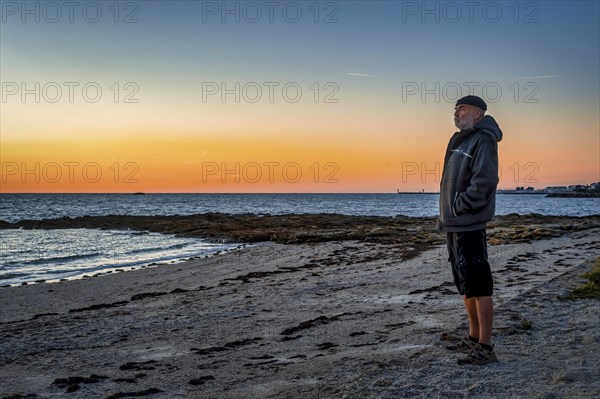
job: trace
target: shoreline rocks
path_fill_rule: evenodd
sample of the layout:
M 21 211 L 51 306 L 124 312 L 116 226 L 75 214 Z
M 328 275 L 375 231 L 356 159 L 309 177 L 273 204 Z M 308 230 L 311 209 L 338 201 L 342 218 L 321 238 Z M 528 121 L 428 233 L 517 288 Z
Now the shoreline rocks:
M 302 214 L 272 215 L 205 213 L 207 214 L 160 216 L 139 216 L 119 215 L 70 217 L 36 220 L 23 220 L 13 223 L 0 220 L 0 229 L 62 229 L 79 228 L 102 229 L 127 229 L 172 234 L 182 237 L 197 237 L 216 242 L 238 242 L 242 243 L 271 242 L 286 244 L 295 244 L 353 240 L 389 244 L 411 242 L 422 250 L 444 242 L 445 234 L 435 231 L 436 217 L 410 217 L 399 215 L 394 217 L 372 216 L 355 216 L 335 214 Z M 530 240 L 559 236 L 571 231 L 584 230 L 600 226 L 600 215 L 578 217 L 531 214 L 510 214 L 495 217 L 488 225 L 488 236 L 492 245 L 507 242 L 523 242 Z

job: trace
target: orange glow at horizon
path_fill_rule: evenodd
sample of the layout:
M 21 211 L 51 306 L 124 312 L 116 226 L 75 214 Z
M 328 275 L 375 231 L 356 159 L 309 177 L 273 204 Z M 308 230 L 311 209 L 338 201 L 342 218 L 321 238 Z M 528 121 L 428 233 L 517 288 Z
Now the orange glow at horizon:
M 124 137 L 120 139 L 65 141 L 51 140 L 3 142 L 1 151 L 2 161 L 1 193 L 51 192 L 320 192 L 361 192 L 438 191 L 445 147 L 450 134 L 435 134 L 424 140 L 419 138 L 426 134 L 417 132 L 410 140 L 389 136 L 385 141 L 345 140 L 337 135 L 326 140 L 314 141 L 314 135 L 307 140 L 298 135 L 289 137 L 273 136 L 261 139 L 237 137 L 234 141 L 229 138 L 176 136 Z M 512 188 L 519 186 L 542 188 L 553 185 L 588 184 L 598 180 L 598 159 L 585 152 L 586 147 L 573 148 L 566 152 L 547 144 L 541 144 L 512 132 L 499 144 L 501 175 L 499 188 Z M 535 154 L 528 151 L 534 144 L 543 149 Z

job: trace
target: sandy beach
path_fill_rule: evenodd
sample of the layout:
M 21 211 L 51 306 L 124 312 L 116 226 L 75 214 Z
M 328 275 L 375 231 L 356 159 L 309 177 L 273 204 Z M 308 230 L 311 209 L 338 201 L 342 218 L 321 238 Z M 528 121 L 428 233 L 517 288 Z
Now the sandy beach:
M 510 215 L 497 218 L 489 225 L 489 255 L 494 277 L 496 313 L 494 336 L 499 362 L 481 367 L 456 365 L 457 355 L 447 352 L 443 345 L 467 332 L 462 300 L 453 287 L 443 236 L 432 231 L 433 220 L 425 218 L 359 218 L 319 215 L 256 218 L 243 221 L 214 216 L 211 227 L 183 220 L 145 219 L 143 223 L 116 217 L 113 221 L 134 228 L 191 235 L 207 235 L 215 239 L 255 243 L 248 247 L 214 257 L 67 282 L 0 288 L 0 398 L 124 398 L 128 397 L 179 398 L 600 398 L 600 318 L 600 301 L 590 299 L 569 301 L 559 299 L 580 283 L 600 253 L 600 216 L 573 218 Z M 114 228 L 107 218 L 64 223 L 69 226 Z M 46 221 L 33 227 L 60 228 L 59 222 Z

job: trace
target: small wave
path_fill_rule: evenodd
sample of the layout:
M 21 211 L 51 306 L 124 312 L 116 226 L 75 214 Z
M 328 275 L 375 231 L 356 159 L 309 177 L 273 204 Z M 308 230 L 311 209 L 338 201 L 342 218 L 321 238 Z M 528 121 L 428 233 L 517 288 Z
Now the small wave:
M 9 268 L 12 266 L 34 266 L 41 265 L 45 264 L 54 265 L 61 263 L 66 263 L 81 260 L 93 258 L 100 256 L 101 254 L 97 252 L 93 252 L 95 253 L 76 255 L 59 256 L 49 257 L 41 257 L 36 259 L 28 260 L 19 259 L 3 262 L 3 266 Z
M 173 250 L 182 249 L 192 245 L 191 243 L 176 243 L 178 244 L 173 244 L 165 246 L 156 247 L 142 248 L 135 249 L 127 251 L 126 254 L 132 255 L 135 254 L 140 254 L 156 252 L 161 252 Z
M 21 273 L 3 273 L 5 274 L 0 274 L 0 280 L 5 280 L 27 276 L 27 274 Z

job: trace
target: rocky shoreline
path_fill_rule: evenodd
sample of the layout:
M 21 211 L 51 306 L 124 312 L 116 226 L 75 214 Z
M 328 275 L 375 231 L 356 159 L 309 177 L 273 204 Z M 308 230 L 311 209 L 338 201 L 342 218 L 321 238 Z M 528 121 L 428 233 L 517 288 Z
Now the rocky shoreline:
M 445 241 L 444 234 L 435 231 L 436 217 L 409 217 L 400 215 L 394 217 L 372 216 L 355 216 L 335 214 L 302 214 L 272 215 L 207 213 L 202 214 L 179 216 L 138 216 L 118 215 L 70 217 L 36 220 L 23 220 L 12 223 L 0 220 L 0 229 L 70 229 L 74 228 L 125 229 L 171 234 L 182 237 L 197 237 L 216 242 L 231 242 L 244 243 L 271 242 L 283 244 L 300 244 L 351 240 L 384 244 L 410 245 L 415 248 L 415 255 Z M 539 215 L 540 214 L 511 214 L 498 216 L 488 225 L 488 237 L 491 245 L 516 242 L 522 242 L 551 237 L 557 237 L 570 232 L 600 227 L 600 214 L 580 217 Z

